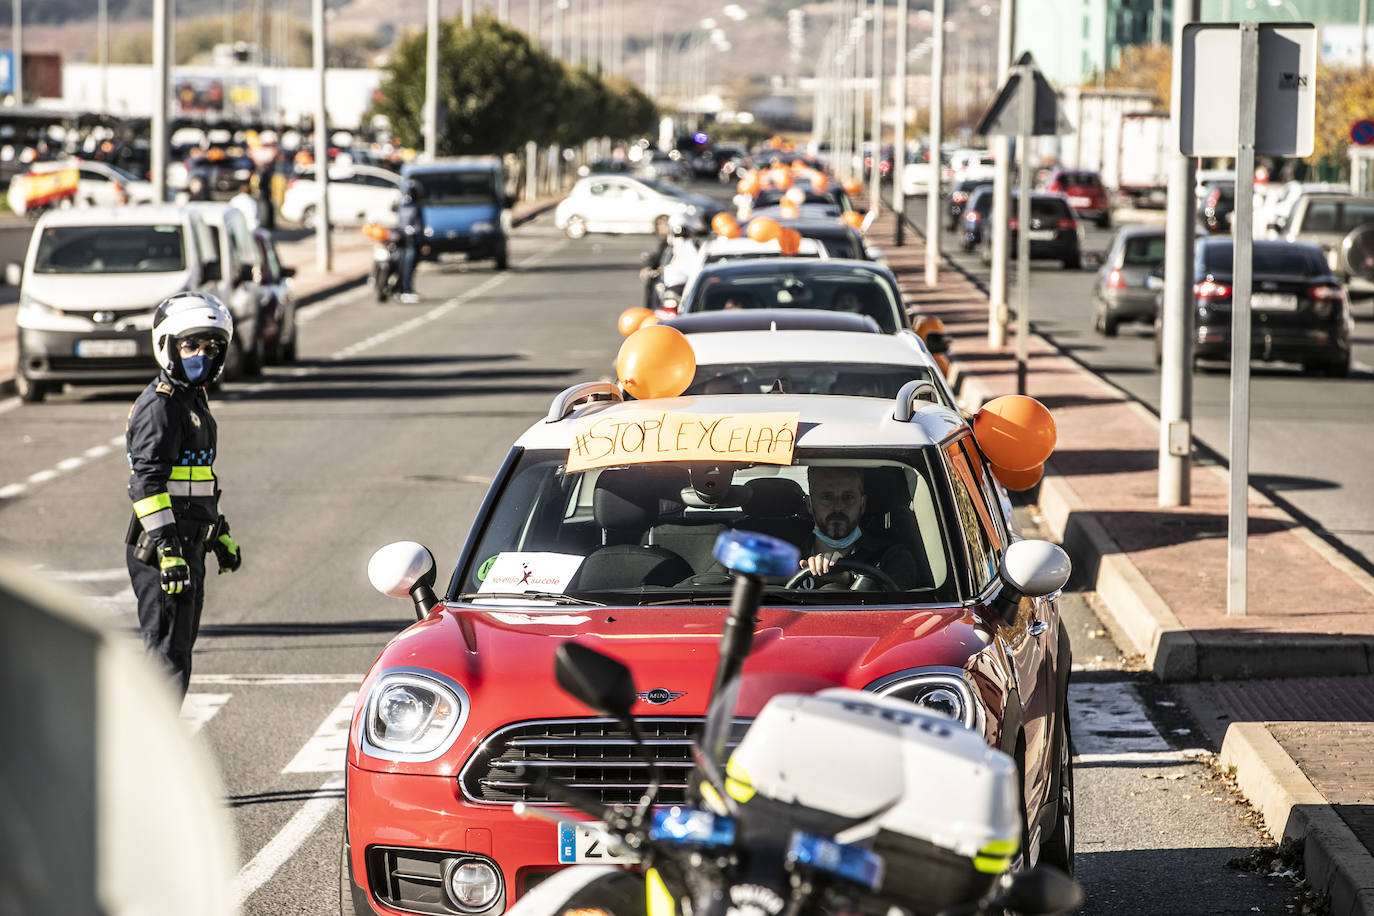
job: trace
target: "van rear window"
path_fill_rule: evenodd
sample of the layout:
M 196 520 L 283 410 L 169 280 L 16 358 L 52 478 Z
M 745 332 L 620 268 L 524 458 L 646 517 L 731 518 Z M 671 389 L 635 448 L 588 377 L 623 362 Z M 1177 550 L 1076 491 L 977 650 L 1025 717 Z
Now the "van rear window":
M 66 226 L 45 228 L 40 237 L 33 272 L 48 274 L 88 273 L 93 274 L 159 272 L 178 272 L 187 268 L 182 227 L 174 224 L 94 226 Z

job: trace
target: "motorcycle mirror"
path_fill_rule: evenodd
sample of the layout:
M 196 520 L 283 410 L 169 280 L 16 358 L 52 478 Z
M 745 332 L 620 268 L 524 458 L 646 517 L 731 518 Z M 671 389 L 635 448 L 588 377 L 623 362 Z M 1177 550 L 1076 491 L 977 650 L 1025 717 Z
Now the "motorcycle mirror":
M 563 690 L 596 712 L 622 720 L 630 719 L 630 710 L 637 698 L 635 685 L 632 674 L 624 664 L 591 648 L 572 642 L 565 642 L 558 647 L 555 656 L 555 679 Z
M 1026 916 L 1050 916 L 1076 908 L 1084 902 L 1082 888 L 1075 880 L 1060 870 L 1044 865 L 1039 865 L 1031 869 L 1017 873 L 1011 877 L 1009 886 L 993 900 L 993 907 L 1007 909 Z

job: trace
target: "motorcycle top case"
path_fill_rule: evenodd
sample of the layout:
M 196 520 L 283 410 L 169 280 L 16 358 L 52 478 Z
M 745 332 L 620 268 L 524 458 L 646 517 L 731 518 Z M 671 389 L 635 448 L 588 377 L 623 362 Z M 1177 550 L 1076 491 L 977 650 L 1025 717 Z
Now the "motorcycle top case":
M 841 839 L 870 846 L 885 862 L 880 897 L 920 915 L 980 899 L 1007 868 L 1019 845 L 1021 820 L 1016 766 L 1013 758 L 987 745 L 981 736 L 952 720 L 921 712 L 907 702 L 837 687 L 813 695 L 783 694 L 770 700 L 754 721 L 728 763 L 729 779 L 749 793 L 777 802 L 826 812 L 846 821 L 867 821 Z

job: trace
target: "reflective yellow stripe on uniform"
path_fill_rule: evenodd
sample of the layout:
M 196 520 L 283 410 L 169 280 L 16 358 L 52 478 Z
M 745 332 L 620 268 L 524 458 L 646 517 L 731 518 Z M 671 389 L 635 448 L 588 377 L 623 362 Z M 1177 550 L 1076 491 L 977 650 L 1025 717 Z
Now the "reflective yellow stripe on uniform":
M 185 497 L 215 496 L 215 476 L 212 466 L 201 466 L 179 465 L 172 467 L 168 485 L 168 489 L 172 496 Z
M 149 533 L 167 525 L 174 524 L 175 520 L 171 507 L 171 497 L 168 492 L 162 492 L 133 502 L 133 510 L 143 529 Z

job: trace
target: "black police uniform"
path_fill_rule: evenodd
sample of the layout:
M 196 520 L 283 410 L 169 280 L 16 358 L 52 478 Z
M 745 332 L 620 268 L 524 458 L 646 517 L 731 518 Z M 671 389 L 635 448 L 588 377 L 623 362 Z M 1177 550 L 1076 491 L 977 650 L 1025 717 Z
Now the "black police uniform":
M 127 453 L 131 471 L 128 493 L 134 507 L 125 556 L 137 599 L 140 633 L 150 652 L 164 663 L 184 696 L 189 684 L 192 648 L 197 635 L 202 608 L 207 543 L 227 530 L 218 511 L 219 487 L 213 470 L 218 434 L 203 387 L 178 384 L 164 371 L 138 397 L 129 413 L 126 434 Z M 190 581 L 178 595 L 163 591 L 157 548 L 177 544 L 189 569 Z M 139 533 L 146 535 L 140 552 Z

